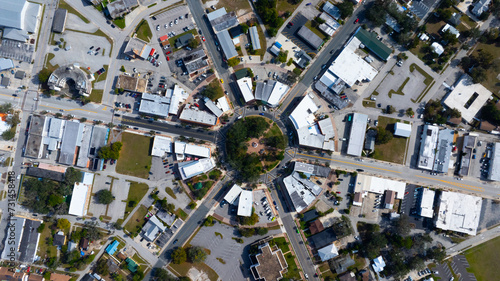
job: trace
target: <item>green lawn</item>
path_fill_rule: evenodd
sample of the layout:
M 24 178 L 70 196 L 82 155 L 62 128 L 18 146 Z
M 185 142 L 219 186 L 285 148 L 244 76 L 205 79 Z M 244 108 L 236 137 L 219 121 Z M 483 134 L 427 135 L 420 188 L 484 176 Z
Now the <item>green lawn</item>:
M 257 54 L 259 54 L 262 60 L 265 54 L 267 49 L 266 38 L 264 33 L 260 25 L 258 24 L 256 24 L 259 37 L 259 39 L 261 47 L 258 51 L 257 49 Z
M 61 0 L 59 4 L 59 8 L 64 9 L 66 9 L 68 12 L 76 15 L 86 23 L 90 23 L 91 22 L 87 19 L 81 14 L 71 6 L 68 4 L 63 0 Z
M 375 101 L 367 100 L 363 100 L 362 103 L 364 107 L 367 107 L 376 108 L 376 103 Z
M 149 43 L 152 37 L 152 32 L 148 23 L 146 20 L 142 20 L 138 25 L 135 30 L 136 33 L 138 38 L 143 40 Z
M 185 213 L 185 211 L 180 208 L 178 208 L 174 213 L 175 215 L 185 221 L 188 217 L 187 213 Z
M 498 280 L 498 271 L 497 271 L 500 266 L 500 237 L 491 240 L 468 250 L 464 253 L 470 265 L 469 271 L 474 273 L 478 281 L 483 281 Z
M 47 242 L 48 240 L 51 236 L 51 224 L 49 223 L 44 223 L 46 224 L 44 229 L 40 235 L 40 236 L 37 255 L 44 258 L 46 254 L 49 257 L 57 257 L 57 247 L 52 245 L 52 243 L 48 244 Z
M 125 22 L 125 18 L 121 17 L 123 18 L 117 18 L 113 20 L 113 23 L 118 27 L 122 29 L 124 29 L 126 26 Z
M 288 12 L 293 13 L 298 6 L 299 6 L 302 1 L 298 1 L 298 3 L 297 4 L 293 4 L 286 0 L 278 0 L 277 3 L 277 10 L 280 15 L 288 11 Z
M 480 83 L 484 86 L 494 94 L 495 96 L 500 97 L 500 81 L 497 79 L 498 71 L 494 71 L 494 69 L 488 69 L 486 72 L 486 80 Z M 478 44 L 474 51 L 472 55 L 478 57 L 478 51 L 482 49 L 487 52 L 492 54 L 494 58 L 496 58 L 492 65 L 494 65 L 500 61 L 500 45 L 496 44 L 490 44 L 478 43 Z
M 116 166 L 116 170 L 118 173 L 143 178 L 147 178 L 150 170 L 152 157 L 150 154 L 152 143 L 152 138 L 140 135 L 129 133 L 122 133 L 122 140 L 123 145 L 118 162 Z
M 124 229 L 125 229 L 131 233 L 137 232 L 138 228 L 138 227 L 142 227 L 146 221 L 145 219 L 145 215 L 146 215 L 148 211 L 146 207 L 142 205 L 137 209 L 137 210 L 132 216 L 124 227 Z
M 249 12 L 251 11 L 251 8 L 248 0 L 219 0 L 216 5 L 215 5 L 217 9 L 224 7 L 225 7 L 228 12 L 230 11 L 234 11 L 235 12 L 239 10 L 245 10 Z
M 301 280 L 300 273 L 300 271 L 294 259 L 294 256 L 290 253 L 289 253 L 285 255 L 285 258 L 288 265 L 288 270 L 285 274 L 284 277 L 289 279 L 300 280 Z
M 99 74 L 94 82 L 95 83 L 106 80 L 108 71 L 109 65 L 103 65 L 103 67 L 106 71 L 100 75 Z
M 216 88 L 217 94 L 214 99 L 214 101 L 222 97 L 224 97 L 224 91 L 221 85 L 219 80 L 218 79 L 214 79 L 213 81 L 209 83 L 209 86 L 214 87 Z
M 287 242 L 286 241 L 284 237 L 277 237 L 279 238 L 274 238 L 273 240 L 276 244 L 281 250 L 283 254 L 284 254 L 290 251 L 290 249 Z
M 279 128 L 276 123 L 273 123 L 272 127 L 267 131 L 264 137 L 267 138 L 274 136 L 278 136 L 283 135 L 283 134 Z
M 103 92 L 105 90 L 99 89 L 92 89 L 92 91 L 89 97 L 89 98 L 91 102 L 100 103 L 102 102 Z
M 385 144 L 380 145 L 376 144 L 374 153 L 370 156 L 375 159 L 396 163 L 403 164 L 404 159 L 406 151 L 406 146 L 407 138 L 395 137 L 392 140 Z M 378 120 L 379 122 L 378 127 L 385 128 L 393 133 L 393 124 L 398 121 L 396 119 L 380 116 L 379 116 Z
M 308 28 L 317 35 L 323 40 L 324 40 L 328 37 L 325 34 L 320 31 L 317 27 L 317 23 L 314 22 L 310 20 L 311 21 L 307 21 L 304 26 L 306 26 Z
M 188 271 L 192 267 L 196 268 L 198 271 L 202 271 L 206 273 L 210 281 L 217 281 L 219 277 L 217 273 L 214 270 L 204 263 L 195 263 L 183 262 L 185 263 L 177 264 L 171 263 L 168 267 L 168 269 L 178 276 L 187 276 Z
M 177 198 L 174 192 L 170 187 L 166 187 L 166 189 L 165 190 L 168 195 L 174 199 L 178 199 Z
M 149 189 L 148 185 L 144 183 L 132 182 L 131 181 L 127 200 L 127 205 L 125 211 L 126 212 L 130 212 L 135 208 L 133 207 L 129 207 L 128 202 L 133 201 L 135 201 L 137 205 L 147 193 Z

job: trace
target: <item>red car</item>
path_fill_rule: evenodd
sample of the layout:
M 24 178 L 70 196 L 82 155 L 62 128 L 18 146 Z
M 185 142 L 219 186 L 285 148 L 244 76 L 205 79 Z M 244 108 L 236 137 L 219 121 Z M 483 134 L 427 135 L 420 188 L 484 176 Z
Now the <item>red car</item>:
M 338 191 L 335 193 L 340 194 L 342 193 Z
M 104 165 L 103 168 L 104 171 L 106 169 L 106 165 Z
M 199 107 L 199 104 L 195 103 L 193 104 L 197 107 Z
M 288 24 L 290 27 L 294 25 L 293 22 L 289 22 Z
M 167 51 L 166 54 L 170 54 L 171 52 L 172 51 Z
M 169 56 L 166 57 L 167 61 L 171 60 L 169 58 Z
M 205 38 L 206 37 L 202 36 L 202 39 L 205 43 Z
M 358 23 L 359 22 L 359 18 L 357 18 L 354 23 Z

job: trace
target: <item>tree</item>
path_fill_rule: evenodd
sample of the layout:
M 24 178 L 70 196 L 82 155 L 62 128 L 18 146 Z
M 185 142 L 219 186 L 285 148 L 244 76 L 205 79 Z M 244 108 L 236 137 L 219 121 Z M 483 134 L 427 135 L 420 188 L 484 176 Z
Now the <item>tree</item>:
M 445 22 L 447 21 L 451 18 L 453 14 L 451 10 L 449 9 L 438 9 L 437 12 L 440 18 L 441 17 Z
M 242 216 L 238 216 L 237 219 L 240 224 L 245 225 L 254 225 L 259 221 L 259 217 L 252 209 L 252 214 L 250 217 Z
M 444 247 L 436 247 L 427 251 L 427 258 L 431 259 L 438 263 L 442 263 L 445 258 L 447 255 L 445 250 Z
M 383 5 L 379 5 L 378 3 L 374 3 L 369 9 L 367 9 L 365 14 L 367 19 L 371 21 L 375 26 L 380 26 L 385 23 L 386 16 L 387 12 Z
M 267 31 L 267 33 L 269 37 L 273 37 L 276 36 L 277 32 L 277 29 L 275 28 L 268 28 Z
M 101 204 L 109 204 L 114 200 L 114 196 L 112 195 L 111 191 L 105 189 L 101 189 L 103 190 L 98 191 L 95 196 L 96 196 L 97 202 Z
M 338 9 L 339 9 L 341 14 L 341 18 L 344 19 L 351 16 L 354 10 L 354 6 L 352 2 L 350 1 L 345 1 L 337 5 Z
M 194 247 L 189 248 L 187 252 L 187 254 L 189 258 L 190 261 L 194 263 L 204 262 L 207 256 L 207 254 L 202 247 L 196 246 L 192 246 Z
M 224 94 L 223 90 L 217 80 L 216 80 L 205 86 L 205 88 L 199 93 L 202 95 L 206 97 L 207 97 L 213 101 L 223 96 L 224 96 Z
M 157 267 L 153 269 L 152 274 L 155 278 L 156 276 L 156 280 L 163 281 L 178 281 L 176 280 L 178 279 L 173 276 L 166 270 L 162 268 Z
M 15 130 L 14 128 L 14 130 L 10 129 L 11 130 L 7 130 L 2 133 L 2 138 L 5 140 L 10 140 L 14 138 L 16 133 Z
M 496 125 L 500 125 L 500 111 L 495 105 L 495 103 L 491 102 L 490 102 L 482 108 L 481 113 L 481 118 L 487 120 L 491 123 Z
M 388 105 L 386 109 L 386 113 L 389 114 L 391 114 L 395 112 L 395 108 L 391 105 Z
M 478 55 L 477 59 L 481 67 L 482 67 L 485 69 L 487 69 L 492 65 L 493 61 L 495 58 L 491 53 L 483 49 L 480 49 L 478 53 Z
M 227 61 L 227 63 L 229 67 L 233 67 L 239 64 L 240 63 L 240 59 L 237 57 L 233 58 L 232 58 Z
M 105 275 L 104 276 L 109 274 L 109 271 L 106 260 L 107 259 L 101 258 L 96 264 L 94 271 L 95 271 L 101 275 Z
M 48 80 L 52 72 L 46 68 L 44 68 L 39 72 L 38 76 L 38 80 L 43 84 L 45 84 Z
M 4 103 L 6 104 L 1 104 L 0 107 L 0 113 L 5 113 L 3 114 L 11 112 L 12 108 L 12 104 L 10 103 Z
M 446 30 L 442 35 L 442 39 L 452 45 L 456 44 L 458 41 L 458 39 L 456 35 L 452 33 L 448 30 Z
M 199 43 L 198 42 L 196 39 L 191 39 L 188 41 L 188 45 L 187 43 L 188 47 L 189 47 L 193 49 L 197 47 Z
M 173 261 L 174 264 L 179 264 L 184 263 L 187 259 L 187 254 L 185 249 L 180 247 L 179 247 L 172 252 L 171 257 Z
M 120 69 L 121 72 L 126 72 L 126 70 L 124 66 L 122 65 Z
M 414 116 L 414 112 L 412 108 L 411 107 L 406 110 L 406 114 L 409 118 L 410 117 Z
M 85 123 L 87 120 L 87 118 L 83 117 L 79 119 L 80 123 Z
M 376 144 L 385 144 L 392 140 L 393 138 L 393 134 L 389 131 L 382 127 L 377 127 L 377 133 L 376 140 Z
M 288 51 L 282 52 L 284 51 L 280 51 L 277 58 L 279 62 L 284 63 L 286 62 L 288 54 Z
M 57 228 L 60 229 L 69 229 L 71 227 L 71 223 L 69 222 L 70 221 L 64 218 L 60 218 L 62 219 L 58 219 L 57 224 Z
M 484 68 L 480 67 L 474 67 L 470 73 L 470 74 L 474 83 L 480 83 L 486 80 L 487 76 L 486 70 Z
M 98 157 L 102 159 L 112 159 L 116 160 L 119 158 L 119 154 L 121 150 L 122 146 L 122 143 L 120 142 L 117 142 L 113 143 L 109 146 L 104 146 L 99 149 L 98 153 Z
M 243 23 L 241 24 L 240 25 L 242 29 L 242 31 L 245 35 L 248 31 L 249 29 L 249 26 L 247 24 Z
M 395 230 L 398 235 L 405 236 L 409 235 L 411 229 L 409 219 L 407 215 L 403 214 L 402 214 L 399 219 L 395 222 Z

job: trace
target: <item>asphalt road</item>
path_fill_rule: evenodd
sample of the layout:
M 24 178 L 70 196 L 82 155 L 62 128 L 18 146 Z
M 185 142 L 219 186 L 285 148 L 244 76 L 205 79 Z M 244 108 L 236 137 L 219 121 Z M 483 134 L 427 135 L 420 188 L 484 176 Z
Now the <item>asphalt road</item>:
M 145 119 L 141 119 L 129 117 L 122 117 L 121 124 L 157 131 L 167 132 L 171 134 L 182 136 L 189 138 L 194 138 L 212 142 L 215 142 L 215 136 L 217 132 L 210 131 L 206 131 L 202 129 L 188 129 L 183 127 L 179 125 L 175 125 L 154 121 L 151 122 Z

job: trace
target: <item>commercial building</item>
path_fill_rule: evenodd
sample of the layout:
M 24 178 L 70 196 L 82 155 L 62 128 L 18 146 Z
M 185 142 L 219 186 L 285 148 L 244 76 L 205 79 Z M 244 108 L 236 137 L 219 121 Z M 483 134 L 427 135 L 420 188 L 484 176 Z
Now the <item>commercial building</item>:
M 71 80 L 74 82 L 72 87 L 77 91 L 79 95 L 82 95 L 86 97 L 90 96 L 92 90 L 92 86 L 91 81 L 95 79 L 90 75 L 83 71 L 78 64 L 71 64 L 73 65 L 68 65 L 57 68 L 50 76 L 47 83 L 50 89 L 54 90 L 58 92 L 63 88 L 67 86 L 67 81 Z
M 455 139 L 455 131 L 448 129 L 439 130 L 439 127 L 431 125 L 424 125 L 420 143 L 420 148 L 418 164 L 418 168 L 441 173 L 447 173 L 450 165 L 450 157 Z
M 329 245 L 318 249 L 318 255 L 320 258 L 322 262 L 327 261 L 338 256 L 339 255 L 338 250 L 334 243 L 333 243 Z
M 359 27 L 356 32 L 354 36 L 364 45 L 364 48 L 368 49 L 372 53 L 380 59 L 384 61 L 387 61 L 389 57 L 392 52 L 392 50 L 383 43 L 377 38 L 378 34 L 374 32 L 370 32 L 366 30 L 361 27 Z
M 144 41 L 138 38 L 132 37 L 131 37 L 127 43 L 126 48 L 125 46 L 124 54 L 132 59 L 138 59 L 147 60 L 150 55 L 154 54 L 155 50 Z
M 82 182 L 76 182 L 74 185 L 73 191 L 69 208 L 68 214 L 77 216 L 82 217 L 86 215 L 88 210 L 88 206 L 90 202 L 92 187 L 94 178 L 94 174 L 85 172 L 82 172 Z
M 193 177 L 207 172 L 215 168 L 215 163 L 213 159 L 211 158 L 204 158 L 198 160 L 179 163 L 179 170 L 182 180 L 185 180 Z
M 188 45 L 190 41 L 190 40 L 194 40 L 194 35 L 190 32 L 188 32 L 179 37 L 175 40 L 175 48 L 181 48 Z
M 297 52 L 295 52 L 294 57 L 294 62 L 298 67 L 303 68 L 307 67 L 312 59 L 305 51 L 301 50 Z
M 303 97 L 303 98 L 289 116 L 289 118 L 293 124 L 297 134 L 299 145 L 319 149 L 330 151 L 335 151 L 334 132 L 332 122 L 330 118 L 327 118 L 317 121 L 315 113 L 319 108 L 313 100 L 314 94 L 310 93 Z
M 312 171 L 308 168 L 309 174 L 302 172 L 301 165 L 294 165 L 294 170 L 291 175 L 288 176 L 283 179 L 283 184 L 286 189 L 289 196 L 296 211 L 300 212 L 308 207 L 321 192 L 322 188 L 310 180 L 309 181 L 310 176 L 316 175 L 317 176 L 321 176 L 325 173 L 322 170 L 319 175 L 314 172 L 319 171 L 323 169 L 312 169 Z M 301 177 L 301 173 L 307 177 L 305 178 Z
M 63 33 L 65 29 L 65 26 L 67 18 L 67 10 L 65 9 L 57 9 L 54 14 L 52 27 L 52 31 L 58 33 Z
M 286 94 L 290 88 L 286 85 L 280 82 L 273 80 L 268 80 L 256 83 L 255 94 L 255 100 L 260 101 L 264 104 L 272 108 L 277 107 L 282 99 Z
M 377 273 L 379 273 L 383 271 L 386 264 L 382 257 L 383 256 L 380 256 L 373 260 L 373 265 L 372 263 L 373 270 Z
M 242 188 L 238 185 L 237 184 L 233 184 L 233 185 L 229 191 L 227 193 L 224 198 L 225 201 L 229 203 L 227 204 L 234 204 L 241 193 L 242 192 Z
M 14 64 L 12 60 L 13 59 L 0 58 L 0 72 L 7 70 L 9 70 L 14 68 Z
M 83 130 L 83 124 L 76 122 L 68 121 L 70 122 L 66 122 L 62 138 L 59 158 L 58 162 L 62 164 L 69 165 L 74 165 L 76 156 L 76 149 L 79 138 L 82 134 Z
M 234 57 L 238 56 L 238 54 L 228 31 L 226 30 L 220 31 L 222 32 L 217 33 L 217 37 L 220 43 L 225 59 L 229 60 L 230 59 Z
M 5 87 L 3 88 L 8 88 L 10 85 L 11 81 L 9 77 L 5 76 L 1 78 L 0 82 L 0 86 Z
M 257 27 L 258 26 L 253 26 L 249 28 L 249 32 L 252 46 L 253 50 L 257 50 L 261 49 L 260 41 L 258 32 Z
M 182 161 L 187 157 L 189 158 L 186 160 L 191 160 L 190 157 L 197 158 L 197 157 L 204 158 L 209 158 L 211 154 L 211 152 L 210 148 L 203 146 L 191 144 L 188 144 L 184 142 L 179 141 L 175 141 L 174 146 L 174 150 L 176 154 L 176 158 L 178 161 Z
M 419 215 L 423 217 L 430 218 L 434 217 L 434 205 L 435 191 L 432 190 L 427 188 L 422 188 L 422 193 L 420 197 L 421 199 L 419 211 Z
M 220 108 L 223 112 L 226 112 L 230 110 L 231 109 L 227 99 L 227 97 L 225 94 L 224 96 L 216 100 L 216 106 Z
M 243 98 L 246 104 L 254 100 L 255 98 L 253 94 L 253 90 L 252 89 L 253 87 L 251 78 L 247 77 L 243 77 L 245 78 L 238 79 L 237 82 L 238 87 Z
M 338 7 L 332 4 L 331 2 L 327 1 L 326 1 L 322 8 L 324 12 L 325 12 L 330 16 L 336 20 L 340 19 L 341 15 L 341 13 Z
M 471 160 L 472 154 L 473 156 L 473 151 L 476 145 L 477 136 L 472 134 L 473 133 L 468 133 L 470 134 L 464 136 L 463 139 L 462 151 L 460 161 L 460 167 L 458 173 L 461 176 L 468 176 Z
M 216 34 L 222 31 L 224 31 L 236 26 L 239 24 L 236 16 L 235 12 L 227 12 L 224 7 L 221 8 L 208 14 L 207 15 L 207 19 L 208 18 L 214 32 Z
M 51 180 L 60 182 L 64 181 L 65 177 L 65 173 L 63 172 L 54 171 L 40 168 L 38 167 L 28 167 L 26 171 L 26 175 L 29 176 L 37 178 L 43 178 Z
M 436 227 L 445 230 L 449 230 L 463 233 L 471 235 L 476 235 L 481 213 L 482 203 L 482 198 L 480 197 L 455 192 L 443 191 L 439 199 L 438 214 L 436 218 Z
M 450 158 L 453 147 L 453 143 L 455 142 L 455 131 L 450 129 L 443 129 L 439 131 L 436 155 L 434 162 L 433 171 L 440 173 L 447 173 L 449 169 L 454 167 L 450 167 Z
M 124 16 L 126 14 L 132 11 L 133 8 L 138 6 L 139 4 L 137 0 L 118 0 L 107 4 L 106 8 L 110 17 L 113 19 Z
M 324 12 L 319 15 L 319 18 L 325 21 L 326 22 L 319 24 L 318 28 L 326 34 L 330 36 L 334 36 L 333 35 L 338 29 L 341 25 L 333 18 L 326 13 Z
M 387 179 L 365 175 L 363 174 L 358 174 L 355 181 L 354 192 L 354 196 L 353 205 L 358 206 L 362 206 L 364 196 L 365 197 L 370 193 L 380 194 L 381 195 L 385 193 L 386 197 L 393 197 L 400 200 L 403 199 L 406 187 L 406 183 Z M 394 203 L 391 199 L 388 203 L 392 204 Z M 390 194 L 389 191 L 393 191 Z
M 237 215 L 240 216 L 250 217 L 252 213 L 253 195 L 251 190 L 242 190 L 239 197 Z
M 200 47 L 200 48 L 190 51 L 182 58 L 184 65 L 185 68 L 189 75 L 194 75 L 199 73 L 205 70 L 209 67 L 208 57 L 205 52 L 203 48 Z
M 488 179 L 494 181 L 500 181 L 500 143 L 496 142 L 498 143 L 494 143 L 493 147 L 491 149 L 491 160 L 490 164 L 489 171 Z
M 269 243 L 258 245 L 259 253 L 255 255 L 250 255 L 250 260 L 252 264 L 250 267 L 254 280 L 264 280 L 271 281 L 278 280 L 282 279 L 283 275 L 286 271 L 288 267 L 286 260 L 281 250 L 275 245 L 272 250 Z
M 362 151 L 367 127 L 368 117 L 366 114 L 354 113 L 352 114 L 351 123 L 349 137 L 349 141 L 347 149 L 347 154 L 354 156 L 361 156 Z
M 298 37 L 302 38 L 301 39 L 315 50 L 317 50 L 323 45 L 324 41 L 317 35 L 308 28 L 305 26 L 301 26 L 297 32 Z
M 163 157 L 173 152 L 172 146 L 173 140 L 172 142 L 172 138 L 168 137 L 160 136 L 156 135 L 153 141 L 153 145 L 151 155 L 154 156 L 159 157 Z
M 396 122 L 394 126 L 394 135 L 396 136 L 408 138 L 411 134 L 411 130 L 412 128 L 411 124 L 402 123 L 400 122 Z
M 2 39 L 8 39 L 21 42 L 25 42 L 35 35 L 38 29 L 39 24 L 41 20 L 41 6 L 40 4 L 23 0 L 12 1 L 8 0 L 0 0 L 0 29 L 2 29 Z
M 165 96 L 158 95 L 147 93 L 143 93 L 141 97 L 141 102 L 139 108 L 139 112 L 141 113 L 163 117 L 166 117 L 170 115 L 177 115 L 179 110 L 179 105 L 185 101 L 189 95 L 186 91 L 181 88 L 176 84 L 172 89 L 167 89 Z
M 207 126 L 213 126 L 218 125 L 219 121 L 218 117 L 213 114 L 209 112 L 200 110 L 198 107 L 194 106 L 186 106 L 182 111 L 179 117 L 179 120 L 186 122 L 193 123 L 200 125 Z
M 11 235 L 5 237 L 4 245 L 6 245 L 3 250 L 2 255 L 2 259 L 7 260 L 30 264 L 34 264 L 36 260 L 37 255 L 36 255 L 39 243 L 40 234 L 37 230 L 39 226 L 43 223 L 43 221 L 16 216 L 13 216 L 6 226 L 12 233 L 14 239 L 7 241 L 8 237 L 11 237 Z M 14 251 L 10 250 L 14 247 Z
M 210 110 L 216 117 L 220 118 L 218 117 L 222 116 L 223 112 L 212 100 L 207 97 L 203 98 L 205 106 L 208 108 L 209 112 Z
M 491 97 L 492 93 L 482 85 L 478 83 L 474 84 L 472 78 L 465 73 L 454 86 L 453 90 L 444 98 L 443 103 L 451 109 L 456 109 L 460 112 L 463 119 L 467 122 L 472 122 L 479 111 Z
M 384 207 L 387 209 L 393 209 L 395 200 L 395 195 L 396 195 L 395 191 L 391 190 L 386 190 L 385 195 L 384 203 Z
M 144 93 L 146 90 L 147 80 L 143 78 L 140 78 L 136 76 L 124 75 L 119 75 L 118 78 L 116 86 L 117 88 L 121 88 L 125 90 L 126 91 L 136 93 Z
M 142 236 L 146 239 L 151 242 L 155 240 L 158 235 L 164 231 L 165 231 L 166 227 L 155 215 L 154 215 L 150 217 L 146 223 L 143 228 Z

